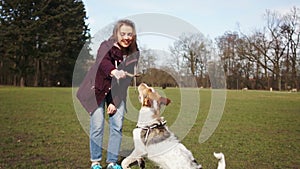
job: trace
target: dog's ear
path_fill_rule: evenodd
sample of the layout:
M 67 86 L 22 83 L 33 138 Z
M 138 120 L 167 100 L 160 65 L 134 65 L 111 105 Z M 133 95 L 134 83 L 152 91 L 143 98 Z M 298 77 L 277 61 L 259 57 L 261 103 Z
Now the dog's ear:
M 151 88 L 147 88 L 147 95 L 152 94 L 150 93 L 154 93 L 153 92 Z
M 159 103 L 162 104 L 166 105 L 166 106 L 172 101 L 168 98 L 162 97 L 159 98 Z
M 147 88 L 147 89 L 142 90 L 142 94 L 144 98 L 149 96 L 152 92 L 152 90 Z

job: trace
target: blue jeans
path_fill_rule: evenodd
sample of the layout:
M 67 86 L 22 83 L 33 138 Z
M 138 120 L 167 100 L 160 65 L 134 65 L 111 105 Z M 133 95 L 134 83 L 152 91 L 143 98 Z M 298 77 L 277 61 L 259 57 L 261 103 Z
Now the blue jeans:
M 102 157 L 102 148 L 104 131 L 105 117 L 105 100 L 103 100 L 98 108 L 91 114 L 90 123 L 90 148 L 91 160 L 92 162 L 101 161 Z M 107 154 L 107 162 L 114 162 L 114 163 L 118 161 L 118 157 L 121 145 L 122 137 L 122 132 L 123 122 L 125 111 L 125 103 L 123 100 L 118 108 L 117 106 L 117 111 L 114 115 L 109 117 L 109 136 Z

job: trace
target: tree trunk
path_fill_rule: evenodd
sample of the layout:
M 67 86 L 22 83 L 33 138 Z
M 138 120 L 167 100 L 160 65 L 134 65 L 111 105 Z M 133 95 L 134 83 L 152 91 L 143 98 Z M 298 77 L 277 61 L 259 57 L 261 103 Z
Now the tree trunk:
M 39 85 L 40 73 L 40 59 L 35 59 L 35 64 L 36 68 L 34 82 L 34 87 L 37 87 Z
M 25 81 L 23 76 L 21 76 L 20 81 L 20 87 L 24 87 L 25 85 Z

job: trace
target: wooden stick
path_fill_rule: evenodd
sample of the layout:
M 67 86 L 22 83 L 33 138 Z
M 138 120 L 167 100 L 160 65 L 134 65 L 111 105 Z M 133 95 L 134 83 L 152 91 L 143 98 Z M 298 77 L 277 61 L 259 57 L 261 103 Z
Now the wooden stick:
M 139 77 L 141 75 L 139 74 L 133 74 L 126 72 L 125 73 L 126 75 L 130 77 Z

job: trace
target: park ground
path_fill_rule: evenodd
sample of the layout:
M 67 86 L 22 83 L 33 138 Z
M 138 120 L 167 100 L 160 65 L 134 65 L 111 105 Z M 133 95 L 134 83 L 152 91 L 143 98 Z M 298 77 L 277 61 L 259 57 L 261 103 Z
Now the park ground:
M 209 111 L 211 100 L 211 91 L 207 89 L 193 89 L 193 92 L 199 92 L 200 99 L 199 110 L 194 124 L 182 141 L 185 146 L 190 149 L 197 160 L 206 169 L 216 168 L 217 162 L 212 153 L 216 151 L 222 151 L 226 157 L 227 168 L 236 169 L 296 169 L 300 168 L 300 93 L 257 91 L 247 91 L 227 90 L 226 102 L 221 121 L 211 137 L 203 143 L 199 143 L 199 136 Z M 71 88 L 30 88 L 0 87 L 0 138 L 0 168 L 89 168 L 89 138 L 84 128 L 81 124 L 74 107 Z M 163 114 L 170 127 L 176 119 L 181 100 L 179 88 L 168 88 L 163 91 L 172 101 Z M 136 123 L 125 118 L 123 135 L 129 136 Z M 129 99 L 138 110 L 139 105 L 134 87 L 129 89 Z M 146 167 L 150 169 L 157 168 L 153 163 L 147 161 Z M 105 165 L 105 159 L 101 164 Z M 187 117 L 190 112 L 186 112 Z

